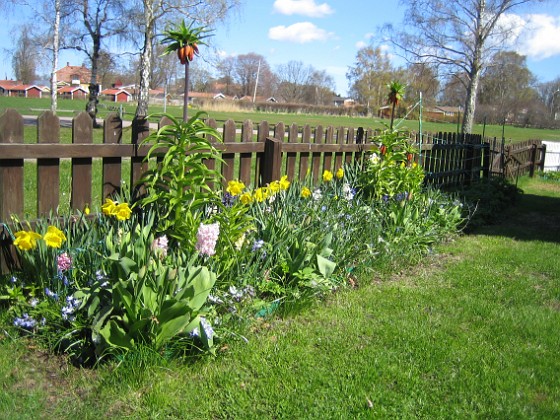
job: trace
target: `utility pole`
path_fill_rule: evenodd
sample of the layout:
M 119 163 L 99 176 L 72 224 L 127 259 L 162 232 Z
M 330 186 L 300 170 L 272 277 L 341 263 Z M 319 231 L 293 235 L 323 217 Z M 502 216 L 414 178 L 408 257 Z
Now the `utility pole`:
M 256 78 L 254 91 L 253 98 L 253 103 L 257 102 L 256 101 L 256 97 L 258 84 L 259 78 L 260 68 L 261 62 L 259 59 L 257 73 Z

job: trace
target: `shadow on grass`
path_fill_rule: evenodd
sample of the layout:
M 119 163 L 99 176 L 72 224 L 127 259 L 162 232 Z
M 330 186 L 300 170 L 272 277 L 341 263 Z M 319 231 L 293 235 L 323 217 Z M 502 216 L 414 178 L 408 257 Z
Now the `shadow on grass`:
M 504 211 L 496 224 L 480 227 L 469 233 L 482 235 L 503 236 L 525 241 L 543 241 L 556 243 L 560 243 L 560 197 L 553 197 L 530 194 L 522 194 L 514 205 Z

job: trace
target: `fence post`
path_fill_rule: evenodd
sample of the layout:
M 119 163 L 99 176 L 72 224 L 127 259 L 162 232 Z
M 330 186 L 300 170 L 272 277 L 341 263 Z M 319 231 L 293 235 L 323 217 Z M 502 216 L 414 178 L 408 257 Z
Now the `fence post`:
M 281 164 L 282 142 L 277 139 L 271 138 L 266 138 L 264 152 L 261 158 L 260 168 L 261 170 L 261 177 L 263 185 L 269 184 L 275 180 L 279 180 L 281 175 Z
M 488 142 L 484 142 L 483 145 L 483 177 L 485 179 L 489 179 L 490 177 L 490 166 L 491 162 L 490 143 Z
M 148 169 L 148 165 L 144 161 L 144 157 L 138 155 L 139 146 L 149 134 L 149 120 L 145 117 L 139 117 L 135 116 L 132 121 L 132 136 L 131 141 L 135 149 L 135 156 L 131 157 L 130 191 L 132 192 L 132 197 L 136 197 L 144 193 L 144 187 L 136 185 L 144 173 Z
M 531 164 L 530 165 L 529 175 L 531 178 L 535 176 L 534 175 L 536 164 L 537 150 L 537 146 L 534 142 L 531 146 L 531 153 L 530 160 Z
M 22 214 L 23 210 L 24 182 L 23 183 L 24 167 L 24 159 L 10 159 L 8 160 L 0 160 L 0 222 L 7 222 L 12 214 Z M 16 111 L 12 109 L 8 109 L 0 117 L 0 143 L 23 143 L 23 117 Z
M 539 164 L 539 170 L 544 173 L 546 154 L 546 144 L 541 143 L 541 150 Z

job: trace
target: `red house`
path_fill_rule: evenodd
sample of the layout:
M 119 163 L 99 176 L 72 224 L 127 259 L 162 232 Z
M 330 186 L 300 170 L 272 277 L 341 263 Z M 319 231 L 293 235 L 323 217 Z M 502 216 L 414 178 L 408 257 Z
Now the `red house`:
M 86 99 L 88 95 L 88 90 L 80 86 L 66 86 L 58 89 L 58 94 L 61 98 L 66 99 Z
M 49 90 L 48 89 L 35 85 L 26 85 L 21 83 L 21 82 L 9 80 L 2 80 L 0 83 L 0 93 L 5 96 L 16 97 L 42 98 L 42 94 Z
M 115 88 L 105 89 L 99 93 L 107 100 L 114 102 L 130 102 L 132 98 L 132 94 L 125 89 Z

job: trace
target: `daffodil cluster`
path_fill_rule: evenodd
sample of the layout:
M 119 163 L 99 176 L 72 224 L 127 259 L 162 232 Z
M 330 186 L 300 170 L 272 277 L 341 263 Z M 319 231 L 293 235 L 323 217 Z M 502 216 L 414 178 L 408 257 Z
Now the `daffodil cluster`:
M 47 246 L 53 248 L 60 248 L 66 240 L 66 236 L 61 230 L 52 225 L 47 227 L 47 232 L 43 235 L 33 231 L 19 231 L 14 234 L 16 238 L 14 241 L 14 245 L 19 249 L 23 251 L 29 251 L 37 248 L 37 240 L 44 240 Z
M 243 182 L 235 180 L 229 181 L 226 190 L 231 196 L 239 196 L 239 199 L 242 204 L 247 205 L 256 202 L 262 202 L 280 192 L 288 189 L 291 183 L 288 179 L 287 175 L 283 175 L 280 180 L 276 180 L 272 182 L 265 187 L 260 187 L 252 191 L 245 191 L 246 186 Z
M 120 221 L 128 220 L 131 217 L 132 211 L 128 203 L 118 203 L 106 197 L 105 203 L 101 206 L 103 214 L 117 218 Z

